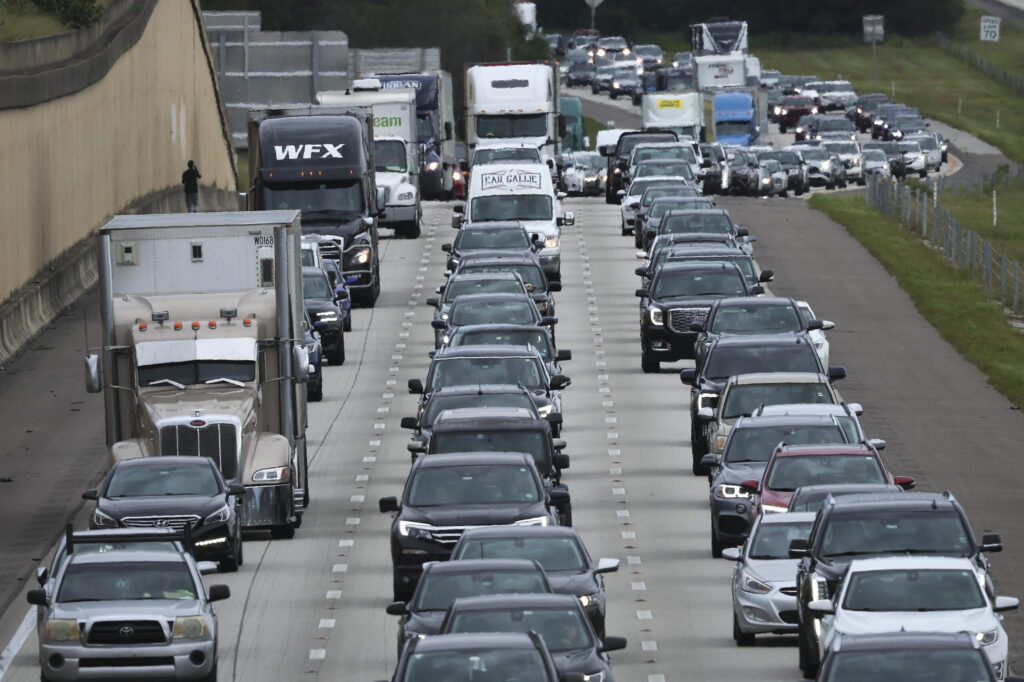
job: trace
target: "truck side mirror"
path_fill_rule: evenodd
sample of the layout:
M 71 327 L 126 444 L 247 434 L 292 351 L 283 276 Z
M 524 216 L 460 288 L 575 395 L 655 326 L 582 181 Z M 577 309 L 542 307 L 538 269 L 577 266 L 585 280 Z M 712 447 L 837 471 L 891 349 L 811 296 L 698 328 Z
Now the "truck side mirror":
M 102 384 L 100 372 L 100 360 L 98 354 L 93 353 L 87 355 L 85 359 L 86 388 L 88 393 L 98 393 L 102 391 Z
M 295 379 L 296 383 L 303 384 L 308 382 L 310 371 L 309 355 L 308 350 L 303 346 L 297 345 L 293 347 L 293 362 Z
M 98 500 L 98 490 L 94 489 L 84 491 L 81 496 L 83 500 Z
M 561 349 L 556 352 L 556 360 L 560 362 L 563 361 L 568 361 L 572 359 L 572 354 L 571 350 L 567 349 Z
M 453 123 L 449 121 L 444 123 L 444 140 L 450 140 L 454 138 L 453 129 Z
M 568 454 L 560 453 L 556 453 L 553 457 L 553 461 L 555 468 L 560 470 L 570 468 L 570 459 Z
M 389 196 L 388 188 L 384 187 L 376 187 L 376 202 L 378 211 L 383 212 L 387 204 Z
M 741 238 L 749 236 L 749 229 L 740 227 L 736 231 L 736 236 Z
M 602 145 L 598 147 L 599 154 L 603 157 L 608 157 L 613 155 L 613 148 L 609 145 Z
M 575 222 L 574 212 L 569 211 L 564 214 L 563 225 L 568 226 L 574 226 Z
M 414 394 L 423 394 L 424 388 L 422 381 L 419 379 L 411 379 L 407 382 L 409 393 Z
M 404 429 L 415 430 L 418 428 L 417 418 L 413 417 L 402 417 L 400 423 L 400 427 Z

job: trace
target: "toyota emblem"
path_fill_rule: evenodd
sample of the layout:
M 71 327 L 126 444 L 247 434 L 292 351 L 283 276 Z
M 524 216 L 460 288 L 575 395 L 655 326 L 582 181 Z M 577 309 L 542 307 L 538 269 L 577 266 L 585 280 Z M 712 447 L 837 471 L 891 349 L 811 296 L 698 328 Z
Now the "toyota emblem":
M 119 630 L 119 634 L 122 639 L 128 640 L 134 637 L 135 631 L 133 626 L 129 625 L 122 625 Z

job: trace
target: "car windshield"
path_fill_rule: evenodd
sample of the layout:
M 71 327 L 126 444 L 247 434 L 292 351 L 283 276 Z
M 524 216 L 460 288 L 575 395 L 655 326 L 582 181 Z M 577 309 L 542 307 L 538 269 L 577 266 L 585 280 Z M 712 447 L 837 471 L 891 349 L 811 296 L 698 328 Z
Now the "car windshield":
M 454 651 L 444 651 L 418 652 L 411 655 L 403 673 L 396 677 L 395 682 L 439 682 L 443 680 L 467 681 L 484 679 L 480 671 L 515 671 L 515 678 L 543 682 L 551 678 L 539 650 L 532 646 L 528 648 L 486 648 L 477 650 L 461 649 Z M 509 676 L 502 674 L 503 680 Z
M 676 142 L 677 138 L 674 134 L 656 133 L 647 133 L 640 135 L 627 135 L 620 138 L 618 144 L 616 156 L 621 157 L 628 158 L 636 146 L 643 143 L 656 142 Z
M 628 196 L 642 196 L 647 188 L 657 183 L 662 183 L 669 192 L 673 189 L 670 185 L 664 184 L 668 181 L 663 180 L 647 179 L 638 179 L 630 183 L 627 193 Z M 678 193 L 678 188 L 675 193 Z
M 831 516 L 821 543 L 821 553 L 827 557 L 867 554 L 907 553 L 944 554 L 958 556 L 968 556 L 972 550 L 970 536 L 959 516 L 954 510 L 928 510 L 919 512 L 887 513 L 883 511 L 835 514 Z
M 513 538 L 488 538 L 468 540 L 461 544 L 457 554 L 452 559 L 526 559 L 538 561 L 546 572 L 582 572 L 587 566 L 584 556 L 574 538 L 552 537 L 515 537 Z
M 256 361 L 237 361 L 199 360 L 195 361 L 139 366 L 138 371 L 140 387 L 151 386 L 171 386 L 175 383 L 183 385 L 200 385 L 223 379 L 244 382 L 254 382 L 256 377 Z
M 791 304 L 773 305 L 754 305 L 736 305 L 720 306 L 711 320 L 708 330 L 715 333 L 732 334 L 773 333 L 796 332 L 802 330 L 804 325 L 796 309 Z
M 699 254 L 693 255 L 667 252 L 663 248 L 652 261 L 654 264 L 653 270 L 665 262 L 693 261 L 697 260 L 706 261 L 722 261 L 732 263 L 738 266 L 745 279 L 752 281 L 756 280 L 752 260 L 749 256 L 731 255 L 709 255 Z
M 767 383 L 763 384 L 735 384 L 731 386 L 720 409 L 720 417 L 726 419 L 734 419 L 741 416 L 749 416 L 761 406 L 766 405 L 809 403 L 828 404 L 834 403 L 833 395 L 826 383 Z
M 552 196 L 543 194 L 503 194 L 501 195 L 490 195 L 473 198 L 471 202 L 471 213 L 473 221 L 520 220 L 550 220 L 552 216 Z
M 703 374 L 709 378 L 716 380 L 724 380 L 733 375 L 760 372 L 812 372 L 817 373 L 821 371 L 815 352 L 808 342 L 800 344 L 746 345 L 715 346 L 707 359 Z
M 575 166 L 589 171 L 598 172 L 602 170 L 606 165 L 604 159 L 600 155 L 594 154 L 577 154 L 572 156 L 572 160 Z
M 265 184 L 263 188 L 264 196 L 264 208 L 268 210 L 287 209 L 298 209 L 302 211 L 304 220 L 310 214 L 329 214 L 333 213 L 352 214 L 362 213 L 363 207 L 363 197 L 362 186 L 359 181 L 336 181 L 325 183 L 313 183 L 305 182 Z
M 635 178 L 654 176 L 667 176 L 682 177 L 688 180 L 694 179 L 689 163 L 682 161 L 676 161 L 656 160 L 641 163 L 636 167 Z
M 632 81 L 636 80 L 638 75 L 636 71 L 636 67 L 622 68 L 620 67 L 615 70 L 613 74 L 613 79 L 617 81 Z
M 791 445 L 842 443 L 846 441 L 843 432 L 835 425 L 823 425 L 777 426 L 770 426 L 734 429 L 729 436 L 723 456 L 723 463 L 732 464 L 755 462 L 768 463 L 777 445 L 782 442 Z
M 471 357 L 467 358 L 453 358 L 433 361 L 430 384 L 433 389 L 446 386 L 481 384 L 519 384 L 531 389 L 547 388 L 542 384 L 543 373 L 538 365 L 539 359 L 528 357 L 507 357 L 485 358 Z
M 466 265 L 459 271 L 463 273 L 479 273 L 512 272 L 519 274 L 524 283 L 528 286 L 532 286 L 536 292 L 543 292 L 547 290 L 546 283 L 542 270 L 539 266 L 526 263 L 507 263 L 503 264 L 492 264 Z
M 458 326 L 478 324 L 495 324 L 499 323 L 520 324 L 532 324 L 537 322 L 532 301 L 523 294 L 521 300 L 469 300 L 463 299 L 454 301 L 450 314 L 449 323 Z
M 476 120 L 476 130 L 478 138 L 502 138 L 547 137 L 547 122 L 545 113 L 539 114 L 503 115 L 477 115 Z
M 333 299 L 333 294 L 326 277 L 318 275 L 303 275 L 303 295 L 305 300 L 328 300 Z
M 896 119 L 893 125 L 898 128 L 915 130 L 922 129 L 926 127 L 924 120 L 919 117 L 911 116 L 903 117 L 901 116 Z
M 662 147 L 639 147 L 634 151 L 633 158 L 633 163 L 639 163 L 644 161 L 670 159 L 681 160 L 692 163 L 696 161 L 692 148 L 687 146 L 679 145 L 680 146 Z
M 837 653 L 821 678 L 822 682 L 891 682 L 895 680 L 902 682 L 989 682 L 994 679 L 991 669 L 979 650 L 939 648 L 937 644 L 935 648 L 912 648 L 902 649 L 895 646 L 874 650 L 845 650 Z
M 884 152 L 879 149 L 870 149 L 863 152 L 864 161 L 870 161 L 876 163 L 887 163 L 887 158 Z
M 546 460 L 548 432 L 539 430 L 482 430 L 476 431 L 435 431 L 431 436 L 429 450 L 431 454 L 437 454 L 467 452 L 519 452 L 531 454 L 537 463 L 549 468 Z
M 760 523 L 749 540 L 750 546 L 748 558 L 758 560 L 789 560 L 789 549 L 791 541 L 798 539 L 806 541 L 809 535 L 812 521 L 798 522 Z
M 397 140 L 374 140 L 375 170 L 379 172 L 406 172 L 408 169 L 406 161 L 406 152 L 404 142 Z
M 108 562 L 95 562 L 71 563 L 65 570 L 56 601 L 60 603 L 91 601 L 145 600 L 193 600 L 197 598 L 198 590 L 187 565 L 184 561 Z
M 469 330 L 458 333 L 451 340 L 451 346 L 465 346 L 486 344 L 511 345 L 529 345 L 535 348 L 546 361 L 554 358 L 554 351 L 550 337 L 545 330 L 526 327 L 520 329 L 482 330 Z
M 510 632 L 530 633 L 532 631 L 540 634 L 549 650 L 556 653 L 594 647 L 589 630 L 578 609 L 554 608 L 543 609 L 497 609 L 492 611 L 474 610 L 452 613 L 445 633 Z
M 794 152 L 778 151 L 774 152 L 767 152 L 761 153 L 760 158 L 765 159 L 773 159 L 779 162 L 780 164 L 790 166 L 799 165 L 800 160 Z
M 722 296 L 745 295 L 745 281 L 734 268 L 713 270 L 694 270 L 662 271 L 655 279 L 652 289 L 652 297 L 659 298 L 694 296 Z
M 474 151 L 473 160 L 473 165 L 505 162 L 526 161 L 531 161 L 537 163 L 541 162 L 538 149 L 530 147 L 517 147 L 513 148 L 479 148 Z
M 760 162 L 768 172 L 773 173 L 779 172 L 781 168 L 777 160 L 771 159 L 764 159 Z
M 445 410 L 474 407 L 513 407 L 526 408 L 532 412 L 536 410 L 532 399 L 526 392 L 516 392 L 512 393 L 479 393 L 452 395 L 434 395 L 426 406 L 421 422 L 426 425 L 432 425 L 440 413 Z
M 922 150 L 920 146 L 917 142 L 900 142 L 899 145 L 900 151 L 906 153 L 906 152 L 919 154 Z
M 514 571 L 495 569 L 482 569 L 471 572 L 441 573 L 425 572 L 418 587 L 414 598 L 409 605 L 410 611 L 443 611 L 449 608 L 455 599 L 493 594 L 542 594 L 550 592 L 540 572 Z
M 802 486 L 850 483 L 886 483 L 886 477 L 877 458 L 872 455 L 851 454 L 847 455 L 806 455 L 777 457 L 771 465 L 767 474 L 765 488 L 782 492 L 791 492 Z
M 920 137 L 916 137 L 912 140 L 918 144 L 922 150 L 935 151 L 939 150 L 939 145 L 935 138 L 930 136 L 924 136 Z
M 486 230 L 467 228 L 460 229 L 454 243 L 454 249 L 459 250 L 486 249 L 526 249 L 530 247 L 529 237 L 521 227 L 505 229 Z
M 962 570 L 942 569 L 902 570 L 876 570 L 851 572 L 846 579 L 847 584 L 842 604 L 843 609 L 850 611 L 885 612 L 907 612 L 952 611 L 985 608 L 987 602 L 980 588 L 977 575 L 970 569 Z
M 652 203 L 649 212 L 650 218 L 659 218 L 669 211 L 678 209 L 682 210 L 706 208 L 714 208 L 712 201 L 706 197 L 688 196 L 675 196 L 673 197 L 664 197 L 660 200 Z
M 698 213 L 696 214 L 684 214 L 670 215 L 662 222 L 659 232 L 663 234 L 693 233 L 714 234 L 733 234 L 733 224 L 728 216 L 720 213 Z
M 450 280 L 444 291 L 444 302 L 450 303 L 459 296 L 466 294 L 491 293 L 525 293 L 524 287 L 519 281 L 511 279 L 497 279 L 489 280 L 461 278 L 457 277 Z
M 530 468 L 523 466 L 491 465 L 461 465 L 446 467 L 430 467 L 414 472 L 408 485 L 408 505 L 415 507 L 509 504 L 532 504 L 543 498 Z
M 222 490 L 216 475 L 210 467 L 184 467 L 169 465 L 166 466 L 130 467 L 114 468 L 103 496 L 110 498 L 119 498 L 153 496 L 178 496 L 182 495 L 213 496 L 220 494 Z

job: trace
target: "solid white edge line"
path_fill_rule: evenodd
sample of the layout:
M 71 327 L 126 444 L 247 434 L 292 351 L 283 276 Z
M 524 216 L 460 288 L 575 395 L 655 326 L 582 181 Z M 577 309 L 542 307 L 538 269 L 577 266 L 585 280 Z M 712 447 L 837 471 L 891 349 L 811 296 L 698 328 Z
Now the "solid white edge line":
M 14 659 L 24 645 L 32 631 L 36 619 L 35 608 L 30 608 L 26 614 L 14 635 L 2 652 L 0 652 L 0 679 L 1 681 Z

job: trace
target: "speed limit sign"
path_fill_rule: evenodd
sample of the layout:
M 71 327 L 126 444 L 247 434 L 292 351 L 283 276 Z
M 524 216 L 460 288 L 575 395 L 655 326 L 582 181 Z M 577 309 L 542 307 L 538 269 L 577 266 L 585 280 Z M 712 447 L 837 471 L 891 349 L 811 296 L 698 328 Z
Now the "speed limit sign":
M 981 16 L 980 27 L 980 41 L 998 42 L 1000 38 L 1000 28 L 1001 20 L 999 16 Z

